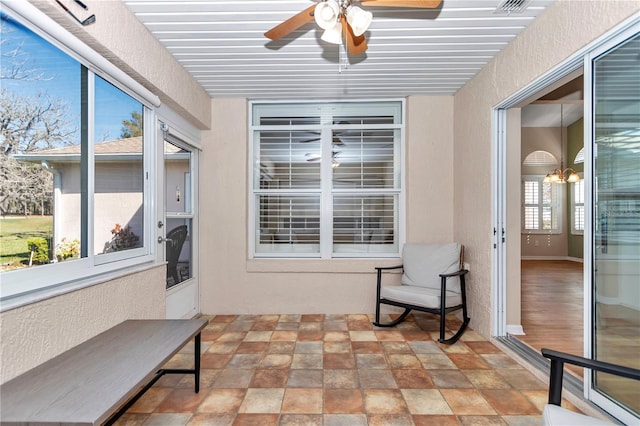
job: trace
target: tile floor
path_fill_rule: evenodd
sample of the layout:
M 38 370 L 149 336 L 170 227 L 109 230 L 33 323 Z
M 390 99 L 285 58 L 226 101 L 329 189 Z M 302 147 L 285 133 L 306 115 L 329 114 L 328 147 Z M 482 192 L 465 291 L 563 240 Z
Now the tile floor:
M 470 329 L 456 344 L 449 346 L 437 343 L 437 317 L 419 313 L 393 329 L 373 327 L 368 315 L 221 315 L 208 317 L 209 323 L 202 333 L 201 389 L 198 395 L 193 392 L 193 376 L 167 375 L 160 380 L 118 420 L 117 425 L 321 425 L 330 426 L 389 425 L 541 425 L 540 415 L 547 398 L 547 386 L 495 346 Z M 191 368 L 193 361 L 193 344 L 191 343 L 169 362 L 167 368 Z

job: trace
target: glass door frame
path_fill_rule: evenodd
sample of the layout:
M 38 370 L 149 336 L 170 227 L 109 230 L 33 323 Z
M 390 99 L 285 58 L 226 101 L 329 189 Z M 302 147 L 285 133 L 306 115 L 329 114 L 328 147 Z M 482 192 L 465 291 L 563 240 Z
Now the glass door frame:
M 190 237 L 191 241 L 191 276 L 186 280 L 165 290 L 166 294 L 165 301 L 165 314 L 167 319 L 191 319 L 200 313 L 200 279 L 199 256 L 200 250 L 199 227 L 199 149 L 200 131 L 181 121 L 171 110 L 160 108 L 157 130 L 157 145 L 156 168 L 159 172 L 157 178 L 161 185 L 157 185 L 156 198 L 157 202 L 156 209 L 157 215 L 156 258 L 158 262 L 166 263 L 166 236 L 168 219 L 191 219 Z M 165 155 L 164 148 L 165 141 L 189 151 L 191 155 L 190 164 L 190 182 L 191 188 L 189 196 L 191 204 L 191 213 L 182 215 L 167 215 Z M 182 194 L 183 198 L 188 194 Z
M 585 332 L 584 339 L 585 345 L 584 352 L 586 358 L 593 358 L 594 305 L 593 294 L 594 266 L 594 230 L 593 226 L 594 214 L 594 159 L 595 129 L 594 116 L 595 112 L 594 95 L 594 81 L 593 77 L 595 60 L 605 55 L 632 37 L 637 36 L 640 23 L 640 14 L 638 14 L 607 37 L 602 38 L 599 44 L 584 56 L 584 138 L 585 160 L 584 164 L 585 186 L 585 206 L 589 206 L 585 211 L 584 252 L 585 270 L 584 285 L 584 303 L 585 307 L 584 316 Z M 585 370 L 584 379 L 584 397 L 602 408 L 626 424 L 633 424 L 639 421 L 637 417 L 594 388 L 593 374 L 591 370 Z
M 553 68 L 494 107 L 492 113 L 492 178 L 492 192 L 493 200 L 492 225 L 495 230 L 494 245 L 492 260 L 492 276 L 493 312 L 492 335 L 498 338 L 504 338 L 508 336 L 506 320 L 507 301 L 506 294 L 506 267 L 507 257 L 502 247 L 501 229 L 504 225 L 506 219 L 505 206 L 506 200 L 505 183 L 507 169 L 504 159 L 507 126 L 504 117 L 505 111 L 528 103 L 537 92 L 568 76 L 580 68 L 584 69 L 585 86 L 584 113 L 585 167 L 584 171 L 585 187 L 585 210 L 591 208 L 593 201 L 591 181 L 593 174 L 592 146 L 593 140 L 593 118 L 591 108 L 593 94 L 591 60 L 609 50 L 635 34 L 640 23 L 640 12 L 632 16 L 575 53 Z M 590 214 L 585 214 L 584 253 L 584 356 L 588 358 L 592 356 L 591 344 L 592 340 L 592 299 L 591 294 L 593 249 L 591 243 L 593 236 L 591 229 L 592 219 Z M 638 421 L 633 415 L 591 388 L 591 373 L 587 370 L 584 376 L 584 398 L 599 406 L 620 420 L 631 424 Z M 504 233 L 505 238 L 519 238 L 519 235 L 513 236 Z M 532 364 L 536 360 L 528 359 Z

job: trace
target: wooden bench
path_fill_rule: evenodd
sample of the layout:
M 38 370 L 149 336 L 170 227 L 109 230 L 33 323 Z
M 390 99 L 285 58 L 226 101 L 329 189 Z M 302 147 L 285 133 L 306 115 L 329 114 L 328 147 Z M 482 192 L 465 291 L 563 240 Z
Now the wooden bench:
M 1 425 L 22 424 L 53 424 L 86 425 L 111 424 L 121 415 L 164 374 L 195 374 L 195 393 L 199 392 L 201 333 L 208 321 L 202 320 L 127 320 L 0 386 L 0 421 Z M 195 338 L 194 369 L 162 369 L 163 365 L 193 338 Z

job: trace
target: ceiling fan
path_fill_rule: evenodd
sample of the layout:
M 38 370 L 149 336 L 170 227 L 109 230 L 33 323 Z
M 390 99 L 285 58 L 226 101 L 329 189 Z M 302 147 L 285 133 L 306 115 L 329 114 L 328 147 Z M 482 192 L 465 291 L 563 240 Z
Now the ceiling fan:
M 373 18 L 372 13 L 362 9 L 357 5 L 377 7 L 420 8 L 437 8 L 443 0 L 322 0 L 311 6 L 274 27 L 265 33 L 266 37 L 272 40 L 279 40 L 314 19 L 320 28 L 324 30 L 321 39 L 327 42 L 341 45 L 344 37 L 348 53 L 355 56 L 363 53 L 368 49 L 364 34 L 367 30 Z

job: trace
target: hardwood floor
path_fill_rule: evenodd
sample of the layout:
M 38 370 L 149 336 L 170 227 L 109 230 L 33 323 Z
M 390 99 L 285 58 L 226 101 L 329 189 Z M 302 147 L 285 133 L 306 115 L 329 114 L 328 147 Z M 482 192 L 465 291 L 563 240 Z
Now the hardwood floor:
M 567 261 L 557 261 L 521 260 L 521 269 L 522 325 L 526 335 L 516 337 L 538 351 L 544 347 L 574 354 L 582 355 L 584 351 L 583 342 L 583 263 Z M 582 378 L 582 368 L 569 367 L 571 372 Z
M 522 260 L 521 268 L 522 325 L 526 335 L 516 337 L 538 351 L 544 347 L 579 355 L 584 354 L 583 337 L 584 330 L 583 311 L 583 264 L 569 261 L 542 261 Z M 635 368 L 640 368 L 640 311 L 619 305 L 598 305 L 598 328 L 599 332 L 597 337 L 598 359 Z M 600 388 L 635 411 L 640 411 L 640 383 L 624 379 L 604 375 L 599 380 Z M 583 368 L 567 365 L 567 370 L 578 377 L 583 378 Z

